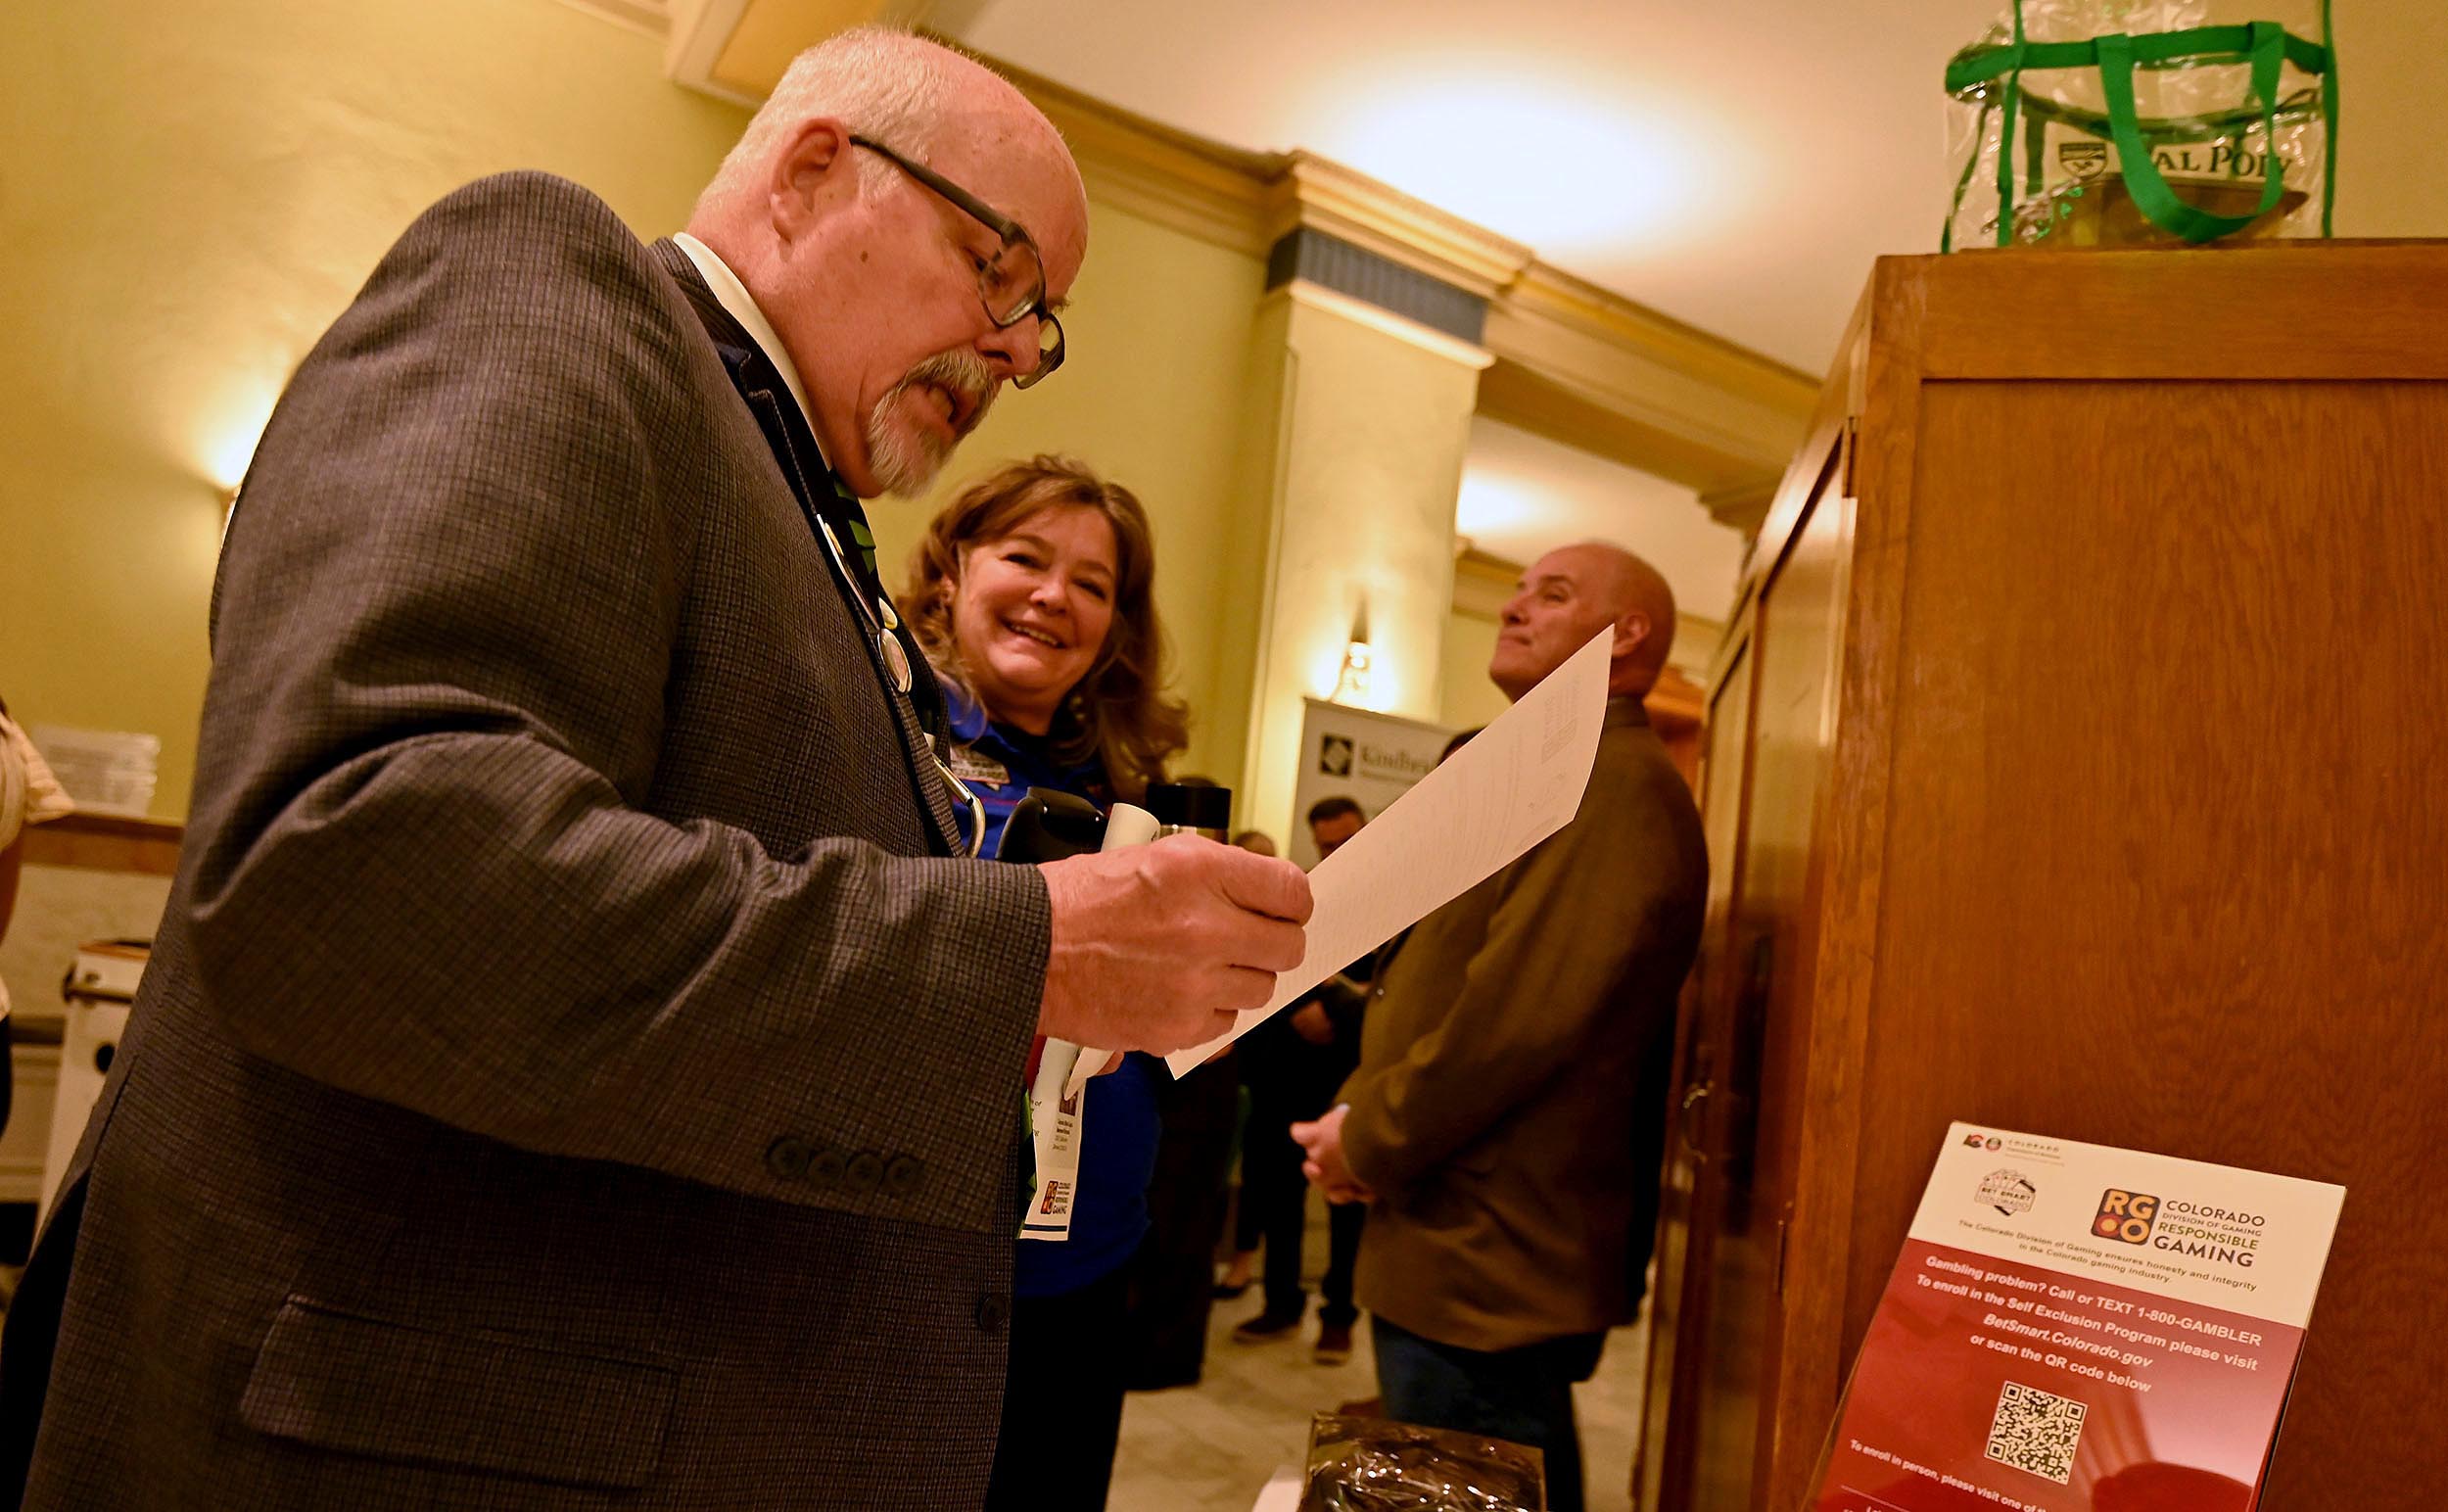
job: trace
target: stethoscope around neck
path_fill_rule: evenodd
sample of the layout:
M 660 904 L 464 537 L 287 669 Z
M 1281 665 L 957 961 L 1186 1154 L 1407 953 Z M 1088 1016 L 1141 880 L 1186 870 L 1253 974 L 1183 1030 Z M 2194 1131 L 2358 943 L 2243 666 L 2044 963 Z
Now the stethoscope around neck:
M 829 522 L 818 511 L 809 511 L 831 563 L 869 626 L 897 693 L 914 699 L 915 670 L 899 630 L 902 623 L 888 596 L 878 591 L 871 600 L 861 577 L 853 571 Z M 965 809 L 969 823 L 965 854 L 974 858 L 981 852 L 988 819 L 982 799 L 946 764 L 936 733 L 920 725 L 930 761 L 955 801 L 955 807 Z

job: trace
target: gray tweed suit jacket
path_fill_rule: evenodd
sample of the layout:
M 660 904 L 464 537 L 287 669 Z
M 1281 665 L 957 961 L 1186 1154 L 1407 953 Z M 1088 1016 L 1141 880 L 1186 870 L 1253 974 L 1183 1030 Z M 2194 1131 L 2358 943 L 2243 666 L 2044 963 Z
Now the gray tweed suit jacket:
M 1048 953 L 1048 903 L 1034 871 L 949 859 L 950 814 L 789 485 L 665 263 L 576 185 L 531 173 L 478 182 L 419 218 L 302 367 L 261 442 L 223 557 L 189 844 L 129 1032 L 85 1142 L 85 1182 L 50 1225 L 0 1359 L 14 1428 L 38 1420 L 24 1505 L 40 1509 L 960 1508 L 979 1503 L 996 1434 L 1016 1205 L 1018 1088 Z

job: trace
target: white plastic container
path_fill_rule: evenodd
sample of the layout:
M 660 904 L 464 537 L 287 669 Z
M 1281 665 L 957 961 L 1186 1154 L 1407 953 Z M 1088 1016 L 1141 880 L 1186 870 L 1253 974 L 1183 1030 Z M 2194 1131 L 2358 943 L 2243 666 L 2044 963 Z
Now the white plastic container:
M 33 725 L 26 732 L 79 809 L 91 812 L 142 817 L 148 812 L 155 789 L 161 743 L 159 737 L 148 733 L 89 731 L 50 725 Z
M 149 959 L 149 944 L 135 941 L 97 941 L 80 945 L 64 992 L 66 1004 L 65 1025 L 41 1195 L 41 1207 L 46 1214 L 102 1090 L 124 1029 L 132 1001 Z

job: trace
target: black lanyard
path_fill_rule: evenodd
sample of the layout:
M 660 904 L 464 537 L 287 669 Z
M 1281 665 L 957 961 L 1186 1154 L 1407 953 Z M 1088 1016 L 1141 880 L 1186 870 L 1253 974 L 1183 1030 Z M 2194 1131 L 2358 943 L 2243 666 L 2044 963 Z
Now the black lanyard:
M 742 352 L 718 342 L 727 368 L 784 471 L 811 528 L 874 638 L 899 691 L 909 696 L 921 730 L 940 751 L 949 739 L 948 719 L 940 688 L 894 609 L 876 569 L 872 534 L 860 502 L 820 460 L 811 478 L 807 457 L 820 455 L 803 413 L 761 353 Z
M 773 359 L 721 305 L 686 256 L 672 246 L 664 263 L 707 330 L 728 375 L 757 423 L 825 557 L 871 634 L 886 674 L 886 696 L 906 696 L 928 753 L 957 809 L 966 808 L 970 827 L 968 853 L 976 854 L 986 819 L 981 801 L 946 765 L 951 743 L 950 723 L 941 687 L 884 590 L 876 564 L 872 534 L 860 501 L 825 464 L 806 415 Z
M 983 802 L 948 765 L 952 735 L 942 688 L 884 592 L 876 568 L 872 537 L 861 504 L 828 469 L 822 471 L 827 490 L 811 487 L 800 445 L 804 439 L 807 453 L 816 453 L 815 442 L 794 397 L 776 393 L 778 385 L 752 386 L 748 380 L 754 366 L 772 367 L 762 354 L 744 354 L 717 341 L 727 366 L 788 478 L 812 530 L 872 634 L 894 690 L 908 697 L 937 773 L 959 810 L 965 810 L 969 823 L 967 853 L 974 857 L 981 848 L 986 820 Z

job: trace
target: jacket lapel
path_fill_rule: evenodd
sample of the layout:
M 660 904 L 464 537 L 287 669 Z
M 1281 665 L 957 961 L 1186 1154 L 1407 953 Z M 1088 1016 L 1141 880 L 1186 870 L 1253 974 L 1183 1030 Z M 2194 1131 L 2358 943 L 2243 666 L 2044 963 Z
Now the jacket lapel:
M 654 257 L 675 282 L 714 343 L 739 396 L 765 437 L 780 474 L 829 563 L 834 558 L 822 540 L 823 520 L 843 505 L 865 525 L 856 501 L 825 467 L 807 421 L 779 373 L 753 339 L 720 304 L 684 252 L 667 238 L 652 245 Z M 858 580 L 859 564 L 846 560 L 828 572 L 893 716 L 918 804 L 925 814 L 935 842 L 948 854 L 961 855 L 966 848 L 946 785 L 938 774 L 931 739 L 918 704 L 896 687 L 881 652 L 874 606 L 865 601 L 869 587 Z M 932 678 L 930 666 L 904 632 L 899 634 L 915 680 Z M 845 539 L 841 548 L 849 553 L 859 548 Z M 916 689 L 932 693 L 931 684 Z M 940 709 L 939 695 L 929 703 Z

